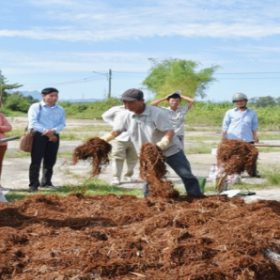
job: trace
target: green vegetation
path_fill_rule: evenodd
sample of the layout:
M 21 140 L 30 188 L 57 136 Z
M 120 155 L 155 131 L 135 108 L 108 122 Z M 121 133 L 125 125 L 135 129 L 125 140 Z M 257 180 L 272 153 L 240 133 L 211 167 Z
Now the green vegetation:
M 27 112 L 29 107 L 32 103 L 36 101 L 35 99 L 30 96 L 26 97 L 21 94 L 17 89 L 23 86 L 17 83 L 10 84 L 0 70 L 0 99 L 1 103 L 5 104 L 5 109 L 4 111 L 7 115 L 10 111 L 23 112 Z
M 269 185 L 273 185 L 280 186 L 280 171 L 279 167 L 272 167 L 268 169 L 264 169 L 262 172 L 263 176 L 267 179 Z
M 197 102 L 186 116 L 186 123 L 188 127 L 187 130 L 192 131 L 194 126 L 199 128 L 199 130 L 203 129 L 211 131 L 212 129 L 217 130 L 217 127 L 220 127 L 225 113 L 228 109 L 232 108 L 232 103 L 228 102 L 221 103 L 203 102 Z M 77 103 L 63 102 L 59 104 L 64 107 L 68 118 L 83 119 L 94 119 L 101 120 L 101 114 L 113 106 L 121 105 L 120 99 L 112 98 L 107 100 L 90 103 Z M 272 107 L 257 107 L 253 105 L 249 107 L 256 110 L 259 119 L 260 129 L 263 130 L 276 130 L 280 128 L 280 105 L 276 105 Z M 5 109 L 4 112 L 8 116 L 16 116 L 21 114 Z M 279 139 L 276 134 L 270 138 L 273 139 Z M 72 135 L 68 135 L 68 140 L 72 139 Z
M 213 66 L 208 68 L 198 69 L 199 63 L 191 60 L 171 59 L 160 61 L 151 58 L 152 65 L 150 73 L 142 83 L 149 89 L 154 92 L 157 97 L 161 97 L 175 90 L 179 90 L 184 94 L 192 97 L 196 96 L 205 97 L 205 90 L 209 83 L 213 81 L 213 75 L 218 66 Z M 221 103 L 203 102 L 197 102 L 186 116 L 186 123 L 191 127 L 195 126 L 206 127 L 220 127 L 226 110 L 232 108 L 232 103 L 228 102 Z M 26 97 L 21 94 L 18 90 L 22 85 L 15 83 L 9 83 L 0 70 L 0 96 L 3 103 L 2 111 L 8 116 L 12 117 L 22 115 L 27 112 L 30 105 L 37 100 L 30 96 Z M 279 129 L 280 125 L 280 116 L 279 112 L 280 106 L 280 98 L 275 98 L 268 96 L 253 98 L 249 99 L 249 106 L 256 110 L 258 115 L 261 130 L 266 129 Z M 80 103 L 62 102 L 60 103 L 66 111 L 67 118 L 92 119 L 100 119 L 103 112 L 116 105 L 120 105 L 121 101 L 115 97 L 110 99 L 89 103 Z M 74 139 L 75 135 L 68 134 L 68 139 Z
M 120 195 L 124 195 L 143 196 L 143 192 L 139 189 L 127 188 L 123 188 L 109 185 L 100 180 L 96 179 L 91 179 L 85 181 L 82 185 L 78 186 L 63 186 L 59 188 L 55 189 L 40 189 L 40 191 L 36 193 L 30 193 L 26 190 L 19 190 L 11 191 L 5 195 L 8 201 L 13 201 L 17 200 L 22 199 L 35 194 L 54 195 L 65 196 L 73 194 L 92 195 L 106 195 L 111 194 Z
M 225 113 L 228 109 L 233 108 L 232 103 L 228 102 L 222 103 L 200 102 L 197 102 L 193 107 L 191 111 L 186 115 L 186 122 L 188 125 L 199 126 L 221 126 L 223 118 Z M 272 107 L 257 107 L 249 104 L 249 107 L 253 109 L 257 112 L 258 116 L 260 129 L 280 129 L 280 116 L 279 112 L 280 108 L 280 105 L 276 105 Z
M 160 62 L 154 59 L 150 59 L 153 64 L 149 74 L 146 78 L 143 83 L 149 90 L 156 93 L 157 98 L 166 96 L 168 94 L 177 90 L 181 91 L 183 95 L 186 95 L 192 97 L 196 96 L 205 97 L 204 91 L 209 83 L 214 80 L 213 75 L 218 66 L 215 66 L 198 70 L 199 63 L 190 60 L 174 59 L 169 59 L 161 61 Z
M 65 109 L 67 117 L 85 119 L 101 119 L 101 115 L 107 110 L 113 106 L 120 105 L 121 105 L 121 101 L 115 98 L 111 98 L 106 100 L 93 102 L 91 103 L 77 103 L 65 102 L 61 102 L 60 105 Z

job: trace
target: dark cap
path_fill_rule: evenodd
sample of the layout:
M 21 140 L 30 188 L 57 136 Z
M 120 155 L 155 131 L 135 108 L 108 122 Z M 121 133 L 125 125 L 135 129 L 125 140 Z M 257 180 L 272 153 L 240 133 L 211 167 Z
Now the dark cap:
M 168 94 L 167 100 L 169 100 L 171 98 L 181 98 L 181 97 L 180 93 L 176 91 L 177 92 L 174 92 L 169 95 Z
M 59 92 L 56 88 L 50 87 L 46 88 L 41 91 L 41 94 L 45 95 L 56 92 L 56 93 L 60 93 Z
M 138 89 L 132 88 L 127 90 L 122 94 L 121 99 L 123 101 L 136 101 L 143 100 L 144 96 L 142 91 Z

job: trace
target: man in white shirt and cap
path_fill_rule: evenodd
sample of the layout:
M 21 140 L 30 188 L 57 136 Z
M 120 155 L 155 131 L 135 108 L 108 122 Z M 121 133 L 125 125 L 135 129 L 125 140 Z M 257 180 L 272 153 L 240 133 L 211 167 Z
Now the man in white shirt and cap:
M 124 131 L 128 132 L 135 147 L 137 152 L 139 153 L 142 145 L 149 142 L 157 145 L 163 152 L 167 164 L 176 172 L 183 182 L 188 196 L 195 197 L 202 197 L 203 195 L 199 186 L 198 180 L 192 173 L 190 164 L 182 150 L 178 137 L 174 137 L 174 131 L 169 118 L 162 109 L 152 106 L 146 105 L 144 101 L 144 96 L 142 91 L 138 89 L 133 88 L 127 90 L 122 94 L 121 98 L 127 111 L 117 116 L 116 120 L 114 122 L 114 126 L 112 131 L 101 138 L 106 141 L 110 141 L 119 135 Z M 148 195 L 148 186 L 146 183 L 145 188 L 145 195 Z

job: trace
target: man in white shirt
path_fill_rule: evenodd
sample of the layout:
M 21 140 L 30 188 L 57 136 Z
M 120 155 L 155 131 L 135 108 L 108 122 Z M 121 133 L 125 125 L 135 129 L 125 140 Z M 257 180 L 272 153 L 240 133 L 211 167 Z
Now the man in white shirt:
M 184 122 L 185 116 L 189 110 L 192 106 L 194 101 L 193 99 L 187 96 L 181 95 L 179 91 L 176 91 L 163 98 L 155 100 L 150 104 L 157 107 L 161 102 L 166 101 L 168 102 L 169 106 L 170 107 L 160 107 L 165 110 L 166 110 L 169 115 L 175 134 L 179 139 L 183 150 L 184 146 Z M 185 106 L 180 106 L 182 100 L 185 100 L 187 102 Z
M 123 182 L 133 182 L 133 177 L 134 169 L 136 165 L 138 157 L 135 149 L 133 144 L 130 139 L 130 135 L 126 132 L 122 132 L 118 137 L 116 137 L 112 144 L 112 167 L 113 177 L 111 182 L 114 186 L 120 184 L 121 180 L 121 176 L 124 164 L 125 160 L 127 168 L 123 178 Z M 126 110 L 123 106 L 114 106 L 102 114 L 103 120 L 108 123 L 112 126 L 114 125 L 114 121 L 118 114 Z
M 53 169 L 56 162 L 60 139 L 59 135 L 65 126 L 65 116 L 64 109 L 60 106 L 56 104 L 58 100 L 58 89 L 51 87 L 42 90 L 42 101 L 31 105 L 28 111 L 28 128 L 33 131 L 33 141 L 31 155 L 31 162 L 29 170 L 29 187 L 31 192 L 36 192 L 39 186 L 44 187 L 54 187 L 52 183 Z M 39 175 L 42 160 L 43 162 L 42 178 L 39 182 Z
M 226 112 L 223 120 L 222 131 L 222 139 L 235 139 L 244 141 L 253 144 L 258 142 L 257 130 L 258 128 L 258 119 L 257 115 L 255 111 L 247 107 L 248 98 L 244 93 L 238 92 L 232 96 L 232 101 L 236 108 L 231 109 Z M 260 177 L 259 171 L 258 173 L 257 168 L 257 164 L 255 164 L 254 171 L 252 177 Z
M 106 141 L 110 141 L 124 131 L 128 132 L 135 147 L 137 152 L 139 153 L 142 145 L 149 142 L 157 145 L 164 153 L 167 164 L 179 175 L 183 182 L 188 195 L 194 197 L 203 197 L 197 178 L 192 174 L 191 167 L 182 149 L 177 137 L 173 137 L 175 134 L 169 118 L 162 109 L 153 106 L 145 105 L 143 93 L 141 90 L 132 88 L 124 92 L 121 98 L 125 107 L 128 111 L 118 115 L 114 123 L 113 131 L 101 138 Z M 145 188 L 145 195 L 148 195 L 148 186 L 146 183 Z

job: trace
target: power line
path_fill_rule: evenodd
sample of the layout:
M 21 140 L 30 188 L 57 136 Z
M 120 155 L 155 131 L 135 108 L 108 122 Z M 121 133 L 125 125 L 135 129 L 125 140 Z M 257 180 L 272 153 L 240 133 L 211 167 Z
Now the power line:
M 280 72 L 276 71 L 269 71 L 271 72 L 265 71 L 262 71 L 258 72 L 216 72 L 216 74 L 223 75 L 240 75 L 255 74 L 280 74 Z
M 249 72 L 243 71 L 245 72 L 218 72 L 214 73 L 214 77 L 216 75 L 245 75 L 245 77 L 217 77 L 218 80 L 272 80 L 279 79 L 279 77 L 274 77 L 276 76 L 271 77 L 267 76 L 259 77 L 261 76 L 255 77 L 246 77 L 246 75 L 271 75 L 280 74 L 280 72 L 278 71 L 258 71 L 260 72 L 254 71 Z M 94 81 L 104 79 L 101 77 L 96 77 L 96 74 L 101 76 L 106 77 L 109 83 L 108 88 L 108 97 L 111 97 L 112 75 L 112 71 L 113 70 L 109 69 L 109 72 L 97 71 L 91 71 L 93 74 L 89 76 L 79 79 L 68 80 L 60 82 L 51 82 L 47 84 L 62 85 L 88 83 Z M 139 71 L 114 71 L 114 78 L 120 78 L 119 75 L 137 75 L 141 76 L 148 73 L 149 72 Z
M 270 80 L 279 79 L 280 77 L 244 77 L 246 78 L 238 77 L 230 77 L 226 78 L 226 77 L 224 78 L 219 78 L 219 80 Z

